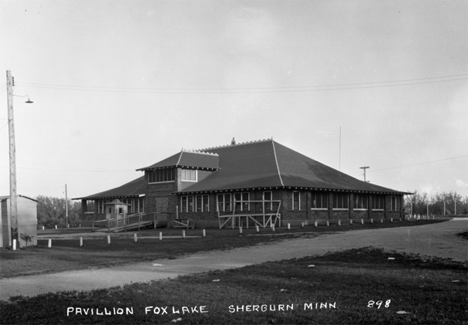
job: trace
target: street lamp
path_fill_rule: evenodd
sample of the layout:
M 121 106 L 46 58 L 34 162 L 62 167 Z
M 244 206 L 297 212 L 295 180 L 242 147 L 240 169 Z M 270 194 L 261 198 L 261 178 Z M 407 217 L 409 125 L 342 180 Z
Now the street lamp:
M 33 103 L 28 96 L 18 96 L 13 94 L 14 80 L 9 70 L 6 71 L 7 83 L 7 92 L 8 114 L 9 136 L 9 151 L 10 183 L 10 226 L 12 230 L 11 239 L 15 240 L 19 244 L 18 222 L 17 207 L 17 199 L 16 176 L 16 157 L 15 140 L 14 125 L 13 102 L 13 96 L 20 97 L 28 97 L 27 103 Z

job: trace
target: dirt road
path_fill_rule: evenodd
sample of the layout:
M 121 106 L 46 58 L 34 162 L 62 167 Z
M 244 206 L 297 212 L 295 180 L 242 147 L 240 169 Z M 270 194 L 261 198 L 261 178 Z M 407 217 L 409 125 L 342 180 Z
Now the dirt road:
M 453 220 L 446 222 L 421 226 L 366 230 L 360 230 L 324 235 L 314 238 L 295 239 L 268 245 L 261 245 L 253 247 L 235 249 L 227 251 L 214 251 L 195 254 L 190 256 L 172 260 L 161 260 L 108 268 L 91 270 L 71 271 L 49 274 L 25 276 L 0 280 L 0 299 L 5 300 L 17 295 L 32 296 L 49 292 L 54 292 L 70 290 L 89 290 L 119 286 L 133 282 L 143 282 L 171 278 L 179 275 L 240 267 L 257 263 L 314 255 L 319 255 L 332 251 L 370 246 L 431 256 L 450 258 L 459 261 L 468 261 L 468 250 L 467 241 L 454 234 L 468 230 L 468 220 Z

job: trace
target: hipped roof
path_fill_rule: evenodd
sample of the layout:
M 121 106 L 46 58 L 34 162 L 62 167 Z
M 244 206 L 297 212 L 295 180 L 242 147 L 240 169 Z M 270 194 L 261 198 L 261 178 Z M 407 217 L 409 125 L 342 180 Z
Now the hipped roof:
M 218 162 L 218 155 L 216 154 L 205 152 L 188 151 L 182 150 L 182 151 L 161 161 L 150 166 L 137 169 L 137 171 L 141 170 L 158 169 L 170 167 L 195 168 L 200 169 L 215 170 L 219 169 Z
M 144 196 L 146 192 L 146 184 L 144 176 L 138 178 L 121 186 L 105 191 L 95 194 L 84 197 L 74 198 L 74 200 L 83 199 L 93 200 L 94 199 L 106 199 L 128 197 L 137 197 Z
M 355 192 L 380 193 L 393 193 L 406 194 L 401 192 L 359 180 L 344 173 L 323 164 L 295 151 L 272 140 L 268 140 L 221 147 L 206 149 L 219 155 L 219 165 L 220 169 L 198 182 L 178 192 L 182 193 L 209 192 L 262 188 L 298 188 Z

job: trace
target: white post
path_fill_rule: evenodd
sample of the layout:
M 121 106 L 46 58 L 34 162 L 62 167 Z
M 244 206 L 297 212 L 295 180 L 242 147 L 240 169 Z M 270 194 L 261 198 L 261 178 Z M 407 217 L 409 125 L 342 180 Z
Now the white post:
M 304 228 L 304 222 L 301 222 L 301 228 Z
M 393 218 L 391 218 L 390 222 L 393 222 Z
M 275 232 L 275 224 L 272 224 L 272 231 Z
M 57 229 L 57 225 L 55 225 L 55 229 Z
M 292 229 L 290 227 L 290 223 L 288 223 L 288 230 Z
M 206 237 L 206 231 L 207 230 L 203 229 L 203 237 Z
M 242 234 L 242 227 L 239 227 L 239 234 Z
M 13 251 L 15 251 L 17 246 L 17 240 L 15 239 L 13 239 Z
M 182 236 L 185 240 L 186 235 L 185 232 L 185 230 L 182 230 Z
M 45 230 L 45 228 L 46 227 L 42 226 L 42 230 Z
M 339 218 L 338 222 L 338 225 L 341 226 L 341 220 Z
M 314 224 L 315 227 L 318 227 L 318 221 L 315 221 Z
M 260 226 L 256 225 L 256 232 L 259 233 L 260 229 L 259 231 L 259 227 Z
M 371 222 L 373 225 L 374 221 L 373 218 L 371 218 Z
M 327 226 L 331 225 L 330 224 L 329 220 L 327 220 Z
M 52 239 L 48 239 L 48 248 L 51 248 L 52 246 Z
M 107 237 L 107 242 L 110 246 L 111 242 L 111 238 L 109 234 Z
M 162 240 L 163 239 L 162 232 L 160 232 L 159 235 L 159 240 Z
M 363 225 L 364 224 L 364 220 L 362 218 L 361 220 L 361 224 Z
M 83 245 L 83 237 L 80 237 L 80 247 L 84 246 Z
M 382 224 L 384 221 L 382 217 L 381 222 Z
M 135 233 L 134 236 L 134 242 L 137 243 L 137 233 Z
M 354 224 L 353 223 L 353 220 L 351 218 L 350 220 L 350 225 Z

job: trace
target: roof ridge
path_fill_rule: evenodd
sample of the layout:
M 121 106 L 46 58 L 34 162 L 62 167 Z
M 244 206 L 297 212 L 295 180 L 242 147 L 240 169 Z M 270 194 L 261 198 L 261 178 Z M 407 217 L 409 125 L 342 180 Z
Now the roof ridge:
M 195 150 L 190 150 L 182 149 L 182 151 L 189 153 L 204 154 L 206 155 L 219 156 L 219 154 L 210 152 L 206 152 L 199 150 L 193 149 Z
M 276 152 L 275 145 L 274 141 L 272 141 L 272 144 L 274 156 L 277 169 L 279 178 L 282 186 L 284 186 L 283 180 L 282 179 L 280 170 L 278 161 Z
M 251 144 L 256 143 L 261 143 L 271 141 L 273 141 L 272 137 L 271 139 L 264 139 L 260 140 L 248 141 L 240 143 L 224 145 L 220 146 L 210 147 L 197 150 L 199 151 L 203 151 L 223 148 L 232 147 L 238 146 Z

